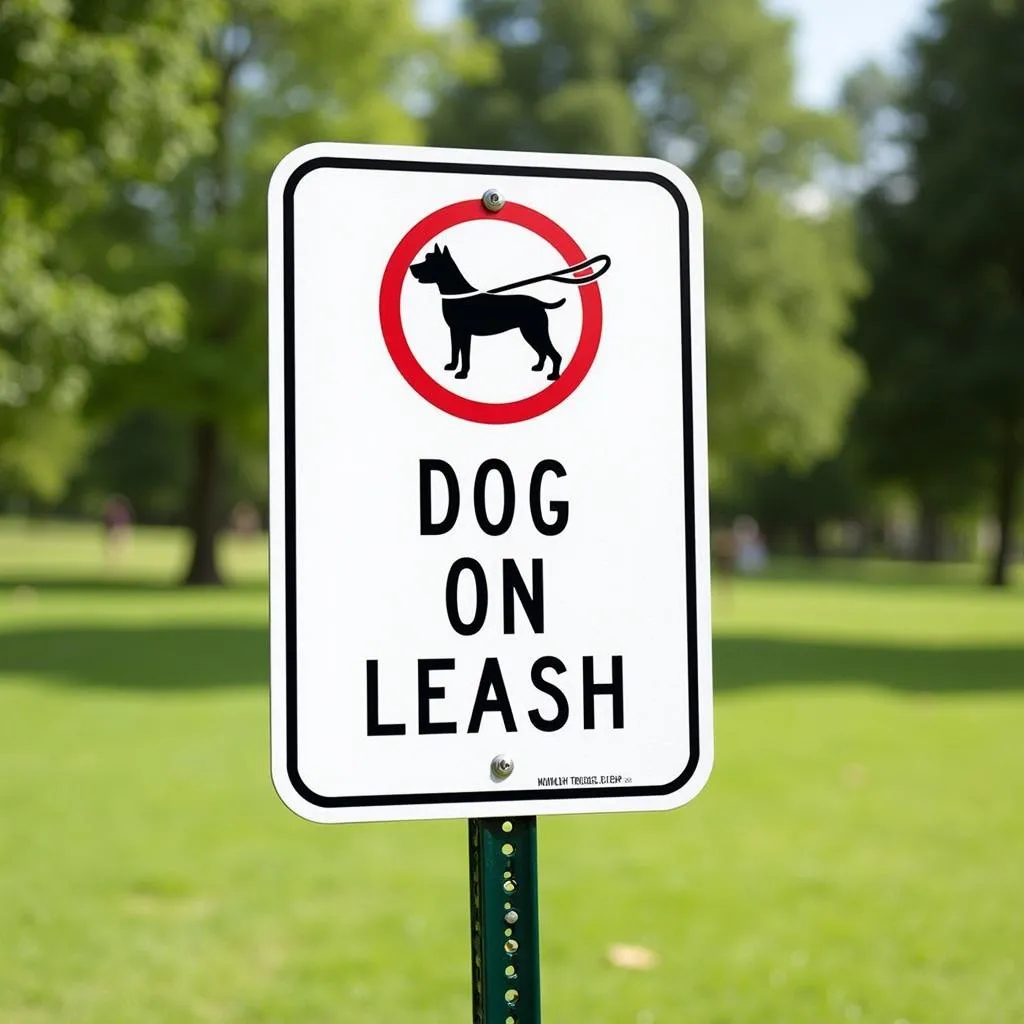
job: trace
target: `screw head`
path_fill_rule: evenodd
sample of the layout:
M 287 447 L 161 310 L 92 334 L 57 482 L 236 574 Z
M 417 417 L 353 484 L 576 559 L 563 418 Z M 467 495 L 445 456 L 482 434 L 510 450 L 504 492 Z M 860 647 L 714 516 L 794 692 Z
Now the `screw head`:
M 492 774 L 498 778 L 503 779 L 509 777 L 512 773 L 514 769 L 514 763 L 510 758 L 504 755 L 496 755 L 492 760 L 490 765 Z
M 483 193 L 482 200 L 483 205 L 489 212 L 497 212 L 502 209 L 506 201 L 501 192 L 493 188 L 489 188 Z

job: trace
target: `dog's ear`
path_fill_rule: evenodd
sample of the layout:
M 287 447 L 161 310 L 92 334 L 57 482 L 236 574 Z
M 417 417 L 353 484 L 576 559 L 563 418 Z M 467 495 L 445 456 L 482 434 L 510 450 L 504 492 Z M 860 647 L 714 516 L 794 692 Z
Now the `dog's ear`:
M 438 244 L 436 242 L 433 249 L 433 254 L 441 254 L 441 250 Z
M 450 254 L 448 246 L 446 245 L 443 250 L 443 255 L 451 257 L 450 256 Z

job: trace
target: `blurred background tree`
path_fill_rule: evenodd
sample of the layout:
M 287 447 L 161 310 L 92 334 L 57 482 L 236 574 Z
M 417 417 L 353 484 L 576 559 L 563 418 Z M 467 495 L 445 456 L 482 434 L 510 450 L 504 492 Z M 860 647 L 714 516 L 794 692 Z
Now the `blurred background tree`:
M 451 0 L 429 31 L 419 22 L 417 0 L 7 0 L 0 4 L 0 497 L 67 514 L 94 514 L 110 493 L 125 494 L 144 521 L 186 524 L 192 537 L 188 582 L 218 582 L 217 534 L 237 501 L 266 506 L 265 189 L 276 160 L 303 142 L 328 139 L 662 156 L 687 170 L 704 202 L 713 508 L 720 522 L 751 512 L 780 550 L 865 552 L 878 545 L 928 559 L 947 555 L 951 529 L 986 537 L 989 520 L 998 524 L 988 577 L 1003 584 L 1018 548 L 1024 454 L 1024 65 L 1024 0 L 937 0 L 927 30 L 911 44 L 909 70 L 897 77 L 872 64 L 849 77 L 837 112 L 804 110 L 793 98 L 792 25 L 755 0 Z M 917 509 L 913 537 L 893 547 L 888 527 L 910 507 Z
M 158 281 L 116 294 L 100 285 L 89 269 L 120 258 L 113 242 L 83 261 L 72 238 L 77 228 L 116 193 L 174 181 L 192 156 L 208 148 L 212 140 L 206 97 L 209 77 L 196 43 L 207 27 L 209 3 L 192 0 L 81 0 L 75 3 L 6 0 L 0 7 L 0 486 L 33 494 L 49 502 L 61 497 L 67 477 L 88 440 L 80 413 L 97 366 L 139 358 L 149 346 L 170 348 L 183 337 L 184 307 L 174 289 Z
M 161 410 L 190 427 L 190 465 L 186 517 L 194 542 L 186 583 L 220 583 L 215 537 L 226 516 L 225 473 L 238 468 L 253 451 L 263 452 L 266 441 L 266 298 L 265 294 L 266 186 L 272 169 L 283 154 L 309 140 L 340 139 L 400 143 L 421 141 L 420 128 L 410 106 L 445 75 L 473 71 L 475 57 L 456 29 L 445 35 L 429 35 L 415 23 L 410 0 L 370 0 L 340 5 L 332 0 L 236 0 L 228 5 L 210 4 L 216 15 L 199 46 L 213 83 L 210 95 L 214 144 L 187 163 L 168 186 L 148 189 L 141 205 L 128 193 L 109 206 L 95 227 L 100 237 L 131 238 L 130 271 L 138 280 L 161 279 L 172 282 L 187 304 L 188 322 L 183 345 L 173 351 L 152 347 L 139 363 L 111 368 L 102 381 L 95 407 L 108 415 L 131 409 Z M 251 481 L 256 492 L 265 491 L 265 478 Z
M 747 515 L 755 517 L 771 550 L 780 553 L 797 553 L 808 558 L 817 558 L 824 552 L 822 533 L 828 523 L 847 523 L 852 537 L 842 545 L 846 554 L 864 554 L 870 549 L 876 510 L 871 489 L 866 485 L 863 466 L 859 453 L 847 447 L 835 456 L 816 463 L 810 468 L 781 466 L 741 466 L 736 475 L 738 481 L 714 502 L 719 519 Z
M 915 41 L 913 72 L 903 100 L 907 164 L 883 180 L 864 201 L 865 248 L 875 287 L 860 307 L 853 342 L 869 367 L 870 384 L 858 417 L 877 476 L 905 481 L 918 496 L 927 518 L 967 507 L 986 491 L 999 528 L 989 577 L 996 586 L 1006 584 L 1024 470 L 1024 36 L 1024 5 L 1016 0 L 944 0 L 936 6 L 932 31 Z
M 582 5 L 554 0 L 466 0 L 465 9 L 478 33 L 497 49 L 499 71 L 490 81 L 456 84 L 443 96 L 431 121 L 431 142 L 500 148 L 657 155 L 681 165 L 698 185 L 705 212 L 710 438 L 715 482 L 726 485 L 737 462 L 782 462 L 805 467 L 839 447 L 844 419 L 860 380 L 856 357 L 842 344 L 851 299 L 861 285 L 850 210 L 825 191 L 815 173 L 827 162 L 854 157 L 855 128 L 841 116 L 804 110 L 794 102 L 789 22 L 767 14 L 759 0 L 592 0 Z

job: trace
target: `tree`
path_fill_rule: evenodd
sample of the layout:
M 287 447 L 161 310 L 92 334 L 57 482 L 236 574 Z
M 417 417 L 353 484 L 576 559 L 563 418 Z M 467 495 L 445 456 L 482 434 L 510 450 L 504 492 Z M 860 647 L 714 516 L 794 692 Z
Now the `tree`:
M 108 411 L 134 406 L 162 408 L 190 424 L 192 460 L 187 516 L 194 542 L 186 583 L 219 583 L 215 540 L 224 515 L 220 480 L 230 450 L 265 444 L 266 362 L 266 183 L 276 162 L 295 145 L 322 139 L 408 143 L 420 139 L 418 123 L 410 109 L 437 76 L 473 66 L 472 48 L 463 45 L 457 25 L 447 36 L 428 35 L 414 21 L 411 0 L 366 0 L 342 5 L 333 0 L 236 0 L 223 8 L 199 47 L 212 72 L 213 148 L 189 162 L 171 186 L 148 192 L 144 217 L 129 197 L 107 212 L 108 222 L 99 228 L 133 240 L 130 273 L 141 279 L 172 281 L 187 302 L 188 322 L 184 344 L 177 351 L 151 350 L 142 364 L 109 373 L 99 407 Z
M 79 414 L 96 366 L 139 357 L 148 345 L 167 345 L 179 337 L 184 312 L 173 289 L 159 283 L 115 295 L 99 284 L 92 270 L 114 252 L 108 246 L 94 251 L 88 265 L 76 261 L 71 240 L 77 225 L 105 203 L 114 188 L 171 181 L 190 156 L 209 141 L 209 124 L 201 102 L 206 72 L 195 45 L 208 5 L 189 0 L 81 0 L 75 3 L 8 0 L 0 6 L 0 484 L 55 499 L 87 438 Z
M 592 0 L 573 4 L 554 0 L 467 0 L 465 10 L 478 33 L 497 49 L 499 73 L 485 83 L 458 83 L 444 95 L 432 120 L 432 142 L 499 148 L 662 155 L 683 167 L 699 186 L 705 211 L 710 439 L 714 469 L 719 480 L 733 462 L 786 460 L 803 466 L 837 448 L 844 416 L 859 384 L 857 360 L 841 343 L 850 298 L 860 284 L 849 211 L 833 201 L 815 181 L 821 161 L 851 153 L 852 127 L 841 117 L 804 111 L 793 103 L 789 23 L 766 14 L 757 0 Z
M 95 436 L 89 454 L 69 483 L 67 493 L 57 510 L 61 513 L 96 515 L 112 493 L 127 499 L 138 523 L 177 524 L 180 520 L 180 499 L 186 485 L 189 466 L 187 434 L 183 424 L 158 410 L 139 410 L 94 429 Z
M 857 521 L 863 525 L 873 511 L 870 490 L 865 486 L 857 452 L 845 447 L 837 456 L 820 462 L 805 470 L 794 470 L 784 467 L 749 469 L 737 474 L 731 494 L 719 496 L 720 511 L 731 515 L 748 514 L 755 518 L 770 547 L 774 550 L 792 548 L 794 540 L 802 555 L 816 557 L 821 554 L 820 538 L 821 528 L 830 521 Z
M 961 508 L 982 485 L 990 491 L 1000 534 L 989 577 L 995 586 L 1007 583 L 1024 468 L 1024 136 L 1020 130 L 1024 96 L 1024 4 L 1019 0 L 943 0 L 935 7 L 932 30 L 915 41 L 915 68 L 905 101 L 909 165 L 873 191 L 863 207 L 874 287 L 860 307 L 855 342 L 868 364 L 871 384 L 860 413 L 873 446 L 875 466 L 882 474 L 909 481 L 926 502 Z
M 894 417 L 914 415 L 915 394 L 912 387 L 895 390 L 883 386 L 877 372 L 858 402 L 850 423 L 851 442 L 861 450 L 868 473 L 864 482 L 894 484 L 916 503 L 918 515 L 916 553 L 919 559 L 933 561 L 941 557 L 943 521 L 969 503 L 978 483 L 963 471 L 952 480 L 945 457 L 934 459 L 934 437 L 926 431 L 911 429 L 892 430 Z M 861 198 L 859 211 L 861 256 L 868 268 L 876 268 L 885 257 L 879 246 L 881 223 L 891 202 L 898 202 L 908 183 L 909 150 L 903 109 L 908 83 L 870 62 L 851 74 L 843 85 L 842 104 L 859 126 L 861 141 L 861 161 L 851 177 L 852 190 Z M 880 348 L 877 343 L 881 336 L 876 325 L 867 330 L 865 311 L 878 303 L 869 297 L 861 305 L 850 343 L 870 357 L 869 364 L 877 371 L 880 361 L 891 360 L 899 351 L 886 340 Z

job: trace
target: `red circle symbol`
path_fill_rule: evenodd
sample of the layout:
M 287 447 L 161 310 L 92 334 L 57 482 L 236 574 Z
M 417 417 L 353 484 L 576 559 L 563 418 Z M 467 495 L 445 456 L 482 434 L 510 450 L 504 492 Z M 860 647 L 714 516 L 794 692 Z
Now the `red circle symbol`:
M 519 400 L 503 403 L 480 402 L 454 393 L 438 382 L 423 369 L 409 346 L 402 321 L 400 308 L 402 289 L 409 267 L 421 250 L 440 233 L 459 224 L 478 219 L 493 219 L 519 225 L 535 233 L 552 245 L 570 267 L 587 260 L 587 256 L 565 230 L 549 218 L 529 207 L 509 201 L 496 213 L 488 212 L 479 200 L 466 200 L 442 208 L 428 215 L 411 228 L 398 244 L 388 262 L 382 279 L 379 301 L 379 313 L 384 340 L 397 369 L 416 392 L 437 408 L 457 417 L 479 423 L 506 424 L 528 420 L 549 411 L 570 396 L 585 378 L 596 356 L 602 329 L 602 305 L 597 282 L 581 285 L 582 321 L 581 333 L 575 352 L 559 378 L 537 393 Z

